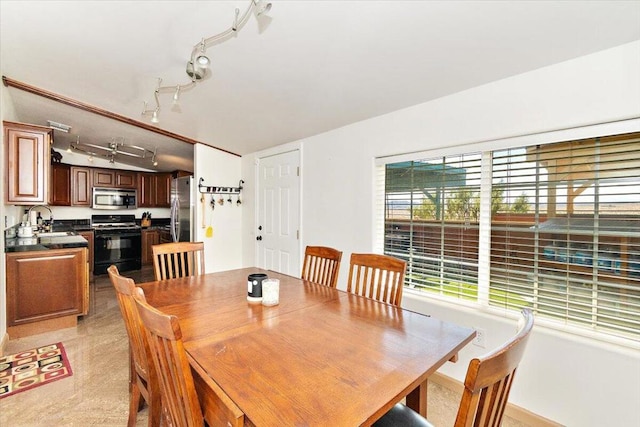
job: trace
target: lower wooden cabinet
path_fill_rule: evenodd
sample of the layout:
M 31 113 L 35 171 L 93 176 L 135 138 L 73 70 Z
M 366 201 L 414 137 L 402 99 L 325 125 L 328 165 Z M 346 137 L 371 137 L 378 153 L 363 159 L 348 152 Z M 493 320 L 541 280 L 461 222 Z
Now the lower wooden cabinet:
M 148 265 L 153 263 L 153 259 L 152 246 L 160 243 L 160 235 L 159 231 L 154 229 L 148 230 L 142 230 L 141 244 L 142 246 L 142 265 Z
M 159 243 L 172 243 L 173 241 L 173 239 L 169 230 L 160 230 L 160 234 Z
M 40 322 L 66 316 L 77 316 L 87 314 L 89 306 L 89 288 L 87 256 L 88 252 L 87 248 L 71 248 L 40 251 L 7 253 L 6 258 L 7 325 L 8 329 L 35 322 Z
M 94 257 L 94 231 L 79 231 L 76 233 L 84 237 L 88 242 L 88 257 L 89 271 L 92 275 L 93 271 Z

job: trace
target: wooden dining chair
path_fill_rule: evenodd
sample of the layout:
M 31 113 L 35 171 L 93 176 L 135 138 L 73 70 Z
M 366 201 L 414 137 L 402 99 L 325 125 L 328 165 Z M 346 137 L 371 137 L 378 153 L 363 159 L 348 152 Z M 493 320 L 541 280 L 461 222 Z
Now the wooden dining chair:
M 152 246 L 154 270 L 156 280 L 163 280 L 181 277 L 200 275 L 204 275 L 204 246 L 203 242 L 175 242 L 173 243 L 166 243 Z
M 397 306 L 401 305 L 404 278 L 406 267 L 406 262 L 397 258 L 385 255 L 377 254 L 362 254 L 352 253 L 350 260 L 350 268 L 348 280 L 347 291 L 353 293 Z
M 307 246 L 305 250 L 305 254 L 301 278 L 319 284 L 335 288 L 337 285 L 338 275 L 342 256 L 342 252 L 330 247 L 318 246 Z
M 529 336 L 534 324 L 534 317 L 532 311 L 528 309 L 523 309 L 522 313 L 524 321 L 523 325 L 515 336 L 495 350 L 484 356 L 472 359 L 469 364 L 464 384 L 464 389 L 461 399 L 454 427 L 487 426 L 497 426 L 501 425 L 508 398 L 517 368 L 523 356 Z M 405 405 L 397 404 L 372 425 L 376 427 L 406 426 L 425 427 L 433 426 L 427 420 Z
M 204 427 L 203 414 L 195 387 L 193 376 L 185 349 L 183 345 L 181 331 L 178 320 L 175 316 L 167 315 L 147 304 L 142 291 L 139 287 L 135 296 L 136 307 L 145 330 L 151 356 L 157 377 L 165 415 L 172 427 Z
M 122 315 L 129 340 L 130 369 L 129 388 L 129 408 L 128 427 L 135 427 L 137 413 L 141 407 L 141 396 L 149 407 L 148 426 L 154 427 L 159 425 L 161 416 L 161 399 L 157 384 L 153 365 L 148 363 L 149 357 L 145 333 L 140 320 L 133 296 L 137 287 L 132 279 L 121 276 L 116 266 L 112 265 L 107 269 L 111 282 L 115 288 L 118 302 Z

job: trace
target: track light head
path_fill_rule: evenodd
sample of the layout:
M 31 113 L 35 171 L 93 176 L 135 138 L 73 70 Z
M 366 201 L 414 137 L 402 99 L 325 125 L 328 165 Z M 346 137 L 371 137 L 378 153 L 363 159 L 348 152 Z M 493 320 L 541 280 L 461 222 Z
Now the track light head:
M 210 64 L 210 60 L 206 55 L 202 54 L 201 54 L 196 57 L 196 65 L 204 69 L 208 68 Z
M 265 2 L 264 0 L 253 0 L 256 8 L 256 16 L 261 16 L 259 15 L 265 14 L 269 12 L 273 4 L 269 2 Z
M 203 68 L 197 65 L 195 65 L 195 67 L 193 62 L 189 61 L 187 64 L 186 68 L 186 72 L 188 76 L 192 78 L 194 81 L 203 79 L 205 76 L 206 72 L 206 68 Z

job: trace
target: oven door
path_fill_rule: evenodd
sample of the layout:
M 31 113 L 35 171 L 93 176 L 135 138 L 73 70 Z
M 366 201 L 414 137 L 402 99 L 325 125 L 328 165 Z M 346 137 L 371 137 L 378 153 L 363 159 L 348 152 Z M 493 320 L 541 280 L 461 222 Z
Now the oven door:
M 119 271 L 124 271 L 139 270 L 141 267 L 141 236 L 140 232 L 118 232 L 114 231 L 104 232 L 98 231 L 95 236 L 94 245 L 94 274 L 105 274 L 109 265 L 116 265 Z

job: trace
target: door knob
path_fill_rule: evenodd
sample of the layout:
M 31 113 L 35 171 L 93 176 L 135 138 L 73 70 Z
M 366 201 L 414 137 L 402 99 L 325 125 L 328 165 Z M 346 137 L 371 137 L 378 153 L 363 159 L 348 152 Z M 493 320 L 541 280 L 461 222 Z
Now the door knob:
M 262 236 L 257 236 L 256 240 L 261 241 L 262 240 Z

